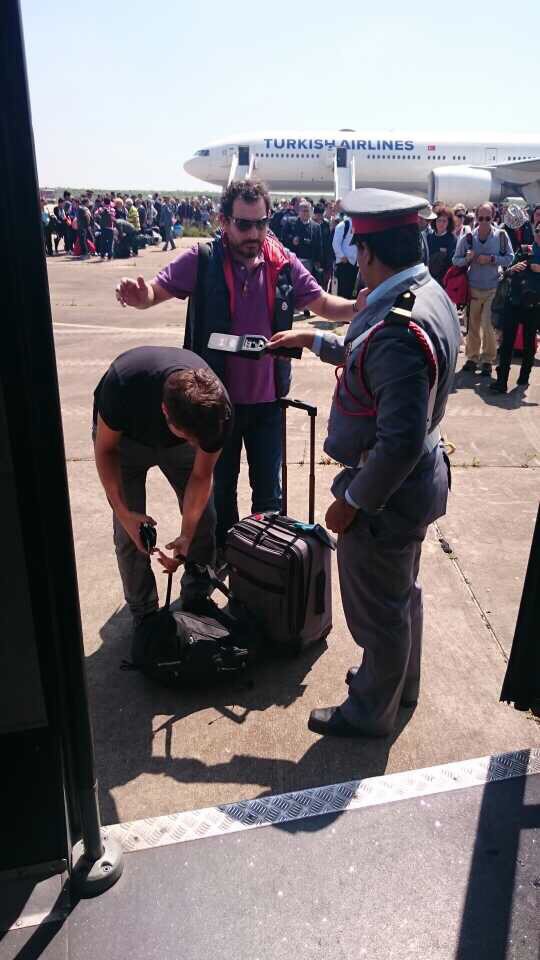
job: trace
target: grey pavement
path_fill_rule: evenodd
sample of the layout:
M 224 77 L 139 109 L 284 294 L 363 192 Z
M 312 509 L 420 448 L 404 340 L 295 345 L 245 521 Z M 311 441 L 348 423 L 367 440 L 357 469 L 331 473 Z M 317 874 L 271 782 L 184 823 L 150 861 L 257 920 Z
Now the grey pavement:
M 170 691 L 153 686 L 138 674 L 120 671 L 121 660 L 129 655 L 130 618 L 124 606 L 113 550 L 110 511 L 94 469 L 90 429 L 93 388 L 113 358 L 128 348 L 146 343 L 182 345 L 186 305 L 176 300 L 145 313 L 119 307 L 113 288 L 122 275 L 151 277 L 173 255 L 154 248 L 142 252 L 137 260 L 106 262 L 48 258 L 48 265 L 89 684 L 104 823 L 139 818 L 356 778 L 426 766 L 540 744 L 540 723 L 498 701 L 514 628 L 537 508 L 540 473 L 540 368 L 537 360 L 529 390 L 513 390 L 505 397 L 491 396 L 483 379 L 458 374 L 443 430 L 451 446 L 454 483 L 447 516 L 430 528 L 422 563 L 426 616 L 422 695 L 417 710 L 402 710 L 398 729 L 389 740 L 334 741 L 308 732 L 305 721 L 311 708 L 340 702 L 345 694 L 344 673 L 359 657 L 344 622 L 334 569 L 334 627 L 325 648 L 315 648 L 298 659 L 269 662 L 257 672 L 253 687 L 236 681 L 207 691 Z M 323 520 L 335 467 L 323 454 L 322 445 L 334 381 L 334 372 L 309 354 L 295 364 L 293 396 L 317 404 L 317 519 Z M 290 420 L 289 513 L 303 518 L 307 509 L 307 418 L 294 411 Z M 156 470 L 149 477 L 148 510 L 158 520 L 160 541 L 165 543 L 179 530 L 176 497 Z M 243 512 L 250 511 L 247 477 L 243 469 L 240 494 Z M 309 323 L 329 328 L 316 317 Z

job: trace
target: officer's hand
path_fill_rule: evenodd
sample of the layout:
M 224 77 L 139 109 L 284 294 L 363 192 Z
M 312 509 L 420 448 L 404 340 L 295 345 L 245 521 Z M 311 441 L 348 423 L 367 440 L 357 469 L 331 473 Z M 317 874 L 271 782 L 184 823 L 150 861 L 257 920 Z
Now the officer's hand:
M 527 264 L 525 261 L 521 261 L 510 268 L 510 273 L 519 272 L 521 272 L 527 269 Z
M 283 331 L 274 334 L 268 343 L 268 349 L 273 350 L 280 348 L 303 347 L 311 348 L 312 347 L 315 334 L 311 331 Z
M 147 523 L 156 527 L 156 521 L 151 517 L 145 514 L 136 512 L 127 512 L 118 518 L 138 550 L 147 556 L 147 552 L 140 538 L 140 527 L 142 523 Z
M 480 265 L 488 265 L 491 261 L 491 257 L 486 255 L 479 255 L 477 258 L 477 263 Z
M 469 250 L 466 254 L 466 262 L 469 264 L 473 262 L 475 260 L 476 256 L 475 252 L 471 250 Z
M 366 299 L 369 292 L 369 287 L 364 287 L 358 292 L 357 297 L 355 303 L 355 311 L 358 313 L 364 309 L 366 305 Z
M 122 278 L 116 289 L 116 298 L 123 307 L 130 306 L 140 309 L 145 309 L 150 305 L 152 291 L 149 284 L 145 282 L 143 277 L 139 276 L 136 280 L 129 278 Z
M 341 534 L 345 532 L 355 519 L 357 513 L 356 509 L 348 504 L 346 500 L 342 499 L 336 499 L 332 505 L 328 508 L 325 519 L 326 526 L 334 533 Z

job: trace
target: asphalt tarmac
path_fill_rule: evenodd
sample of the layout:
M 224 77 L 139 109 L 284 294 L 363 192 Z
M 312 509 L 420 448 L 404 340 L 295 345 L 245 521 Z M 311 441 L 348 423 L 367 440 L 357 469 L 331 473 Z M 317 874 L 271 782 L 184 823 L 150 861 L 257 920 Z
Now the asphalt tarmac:
M 326 647 L 313 649 L 299 659 L 269 663 L 257 673 L 253 687 L 236 681 L 204 691 L 181 692 L 157 688 L 138 674 L 120 670 L 121 660 L 129 655 L 130 617 L 124 603 L 114 554 L 110 511 L 94 467 L 91 437 L 92 391 L 112 360 L 125 349 L 144 344 L 182 345 L 186 303 L 175 300 L 145 313 L 123 308 L 115 301 L 114 288 L 121 276 L 151 278 L 176 252 L 164 254 L 160 247 L 143 250 L 137 259 L 108 262 L 49 258 L 48 265 L 80 593 L 103 822 L 110 823 L 174 812 L 540 745 L 540 723 L 498 701 L 510 648 L 538 504 L 540 456 L 540 363 L 537 358 L 529 389 L 513 388 L 503 397 L 489 393 L 484 378 L 458 373 L 442 431 L 452 446 L 453 487 L 447 516 L 431 527 L 423 551 L 421 574 L 425 592 L 425 641 L 421 698 L 416 710 L 402 710 L 395 735 L 385 740 L 336 741 L 312 734 L 305 724 L 313 707 L 338 703 L 345 697 L 344 672 L 360 658 L 343 619 L 336 570 L 333 583 L 334 626 Z M 292 396 L 318 405 L 316 518 L 323 521 L 335 466 L 327 461 L 321 449 L 334 382 L 334 371 L 309 353 L 295 363 Z M 289 513 L 303 519 L 307 509 L 308 420 L 295 411 L 290 420 Z M 178 507 L 173 492 L 157 470 L 149 474 L 147 510 L 158 520 L 160 542 L 165 543 L 179 531 Z M 249 487 L 244 466 L 240 486 L 242 511 L 250 511 Z M 333 325 L 314 317 L 309 323 L 326 330 Z M 156 571 L 163 595 L 165 578 Z M 518 376 L 516 364 L 511 373 L 512 386 Z

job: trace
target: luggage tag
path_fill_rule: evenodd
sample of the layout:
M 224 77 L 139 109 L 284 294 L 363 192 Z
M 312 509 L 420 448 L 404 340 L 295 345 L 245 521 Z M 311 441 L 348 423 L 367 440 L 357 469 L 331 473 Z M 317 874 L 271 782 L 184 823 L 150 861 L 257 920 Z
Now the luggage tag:
M 304 532 L 310 533 L 317 537 L 323 544 L 331 549 L 335 550 L 337 545 L 334 539 L 323 526 L 317 523 L 313 524 L 298 522 L 293 523 L 293 527 Z

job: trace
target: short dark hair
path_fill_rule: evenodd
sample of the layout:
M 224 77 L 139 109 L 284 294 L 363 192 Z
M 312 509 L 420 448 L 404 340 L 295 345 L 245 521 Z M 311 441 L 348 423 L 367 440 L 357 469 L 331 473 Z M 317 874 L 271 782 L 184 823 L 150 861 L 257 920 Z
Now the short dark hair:
M 239 198 L 248 203 L 256 203 L 260 198 L 264 199 L 267 213 L 269 213 L 271 205 L 270 195 L 267 187 L 262 181 L 248 180 L 232 181 L 222 195 L 220 205 L 220 211 L 223 216 L 228 218 L 232 217 L 234 201 Z
M 402 269 L 422 261 L 422 249 L 419 228 L 415 223 L 371 234 L 354 234 L 354 241 L 367 247 L 372 254 L 383 264 L 393 269 Z
M 215 374 L 209 368 L 202 368 L 174 371 L 164 381 L 162 399 L 172 424 L 179 429 L 184 429 L 195 436 L 199 442 L 218 442 L 223 435 L 224 425 L 231 415 L 231 406 L 223 386 Z

